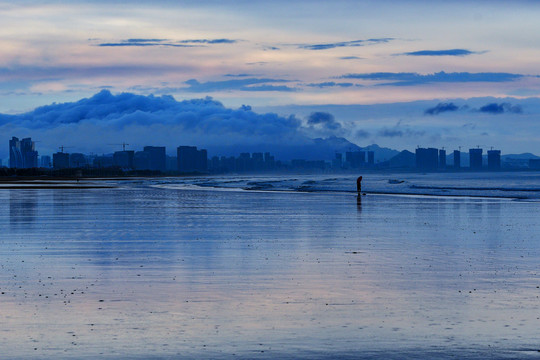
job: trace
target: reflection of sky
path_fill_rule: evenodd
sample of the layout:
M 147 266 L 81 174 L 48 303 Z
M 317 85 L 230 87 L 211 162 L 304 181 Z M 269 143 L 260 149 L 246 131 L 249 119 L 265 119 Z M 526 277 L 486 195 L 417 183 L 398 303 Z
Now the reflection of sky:
M 248 357 L 265 350 L 266 356 L 316 351 L 354 355 L 361 351 L 425 351 L 433 346 L 452 349 L 465 347 L 481 353 L 489 346 L 504 351 L 530 347 L 536 341 L 534 315 L 537 291 L 534 274 L 539 253 L 535 203 L 491 199 L 419 198 L 366 195 L 359 213 L 355 194 L 278 193 L 178 190 L 129 185 L 124 188 L 101 190 L 41 190 L 17 193 L 0 192 L 0 211 L 2 266 L 2 322 L 11 324 L 0 340 L 0 347 L 10 355 L 32 356 L 34 346 L 42 356 L 93 354 L 112 349 L 124 354 L 141 355 L 152 353 L 217 357 L 234 353 Z M 7 208 L 30 203 L 35 212 L 30 227 L 23 227 Z

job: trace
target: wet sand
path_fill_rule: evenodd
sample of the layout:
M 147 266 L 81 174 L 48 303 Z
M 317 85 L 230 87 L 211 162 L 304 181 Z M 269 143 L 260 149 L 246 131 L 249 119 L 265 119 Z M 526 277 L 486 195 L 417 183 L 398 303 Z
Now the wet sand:
M 491 199 L 385 196 L 367 195 L 359 203 L 355 195 L 343 194 L 176 190 L 138 186 L 121 186 L 113 189 L 39 189 L 0 191 L 0 324 L 0 348 L 4 357 L 12 359 L 54 358 L 61 359 L 98 358 L 337 358 L 432 359 L 539 358 L 540 299 L 538 202 Z
M 26 178 L 20 179 L 0 178 L 0 190 L 31 189 L 97 189 L 112 188 L 116 186 L 111 183 L 111 179 L 93 179 L 89 180 L 87 179 L 78 181 L 73 179 L 60 179 L 62 178 L 45 180 L 25 179 Z

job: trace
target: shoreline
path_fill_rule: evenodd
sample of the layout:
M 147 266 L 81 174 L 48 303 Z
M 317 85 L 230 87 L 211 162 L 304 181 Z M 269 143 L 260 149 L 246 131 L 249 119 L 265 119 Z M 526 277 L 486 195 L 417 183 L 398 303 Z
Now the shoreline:
M 318 191 L 283 189 L 285 190 L 255 189 L 248 189 L 239 187 L 235 188 L 231 187 L 200 186 L 191 184 L 189 186 L 173 188 L 175 190 L 198 191 L 242 192 L 267 193 L 311 194 L 328 195 L 342 195 L 359 197 L 355 191 L 346 191 L 338 190 L 334 191 L 330 190 L 316 190 Z M 436 198 L 443 198 L 448 199 L 457 198 L 462 199 L 466 198 L 475 199 L 498 200 L 505 200 L 509 201 L 522 200 L 539 201 L 539 199 L 533 199 L 522 197 L 507 197 L 499 196 L 479 195 L 439 194 L 399 193 L 370 191 L 363 191 L 362 193 L 366 196 L 370 195 L 385 196 L 407 197 Z M 154 187 L 167 189 L 167 185 L 154 186 Z
M 105 189 L 118 188 L 122 182 L 131 181 L 143 181 L 157 179 L 153 177 L 137 176 L 139 177 L 108 177 L 86 178 L 77 179 L 61 177 L 47 178 L 38 178 L 28 177 L 15 179 L 11 178 L 0 177 L 0 190 L 60 189 L 66 190 L 73 189 Z M 273 189 L 237 187 L 205 186 L 201 186 L 197 184 L 188 184 L 186 185 L 172 181 L 170 184 L 148 185 L 152 187 L 180 190 L 203 191 L 229 191 L 252 192 L 281 193 L 304 193 L 344 195 L 352 195 L 357 196 L 356 190 L 341 190 L 305 189 Z M 361 192 L 366 195 L 372 195 L 406 197 L 431 198 L 440 198 L 449 199 L 456 198 L 514 200 L 540 201 L 540 199 L 517 195 L 512 196 L 465 194 L 442 194 L 407 192 L 368 191 Z M 514 189 L 515 192 L 533 192 L 527 189 L 519 190 Z M 161 177 L 164 178 L 173 179 L 177 177 Z M 461 190 L 452 187 L 451 190 Z M 183 177 L 178 177 L 178 179 L 183 179 Z

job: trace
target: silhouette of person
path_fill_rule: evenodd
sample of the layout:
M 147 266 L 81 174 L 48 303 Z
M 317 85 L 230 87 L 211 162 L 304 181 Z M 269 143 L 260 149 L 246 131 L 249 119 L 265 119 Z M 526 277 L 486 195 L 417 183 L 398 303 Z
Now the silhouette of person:
M 357 182 L 357 191 L 358 195 L 361 195 L 361 186 L 362 176 L 359 176 L 357 179 L 356 184 Z

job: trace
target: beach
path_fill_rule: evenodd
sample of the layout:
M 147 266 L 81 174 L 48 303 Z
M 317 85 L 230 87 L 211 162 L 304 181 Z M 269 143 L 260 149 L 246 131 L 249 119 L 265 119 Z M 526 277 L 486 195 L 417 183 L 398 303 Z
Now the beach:
M 459 192 L 460 184 L 445 184 L 448 196 L 417 191 L 423 183 L 406 182 L 395 193 L 369 193 L 370 178 L 366 180 L 367 195 L 358 198 L 345 177 L 243 178 L 138 179 L 110 184 L 110 188 L 37 188 L 0 190 L 1 310 L 0 347 L 4 357 L 12 359 L 52 358 L 61 359 L 98 358 L 122 359 L 181 358 L 298 358 L 471 359 L 540 358 L 538 339 L 540 322 L 539 214 L 536 193 L 518 179 L 510 181 L 511 186 L 465 194 Z M 530 197 L 500 196 L 518 191 Z M 442 179 L 432 191 L 441 191 Z

